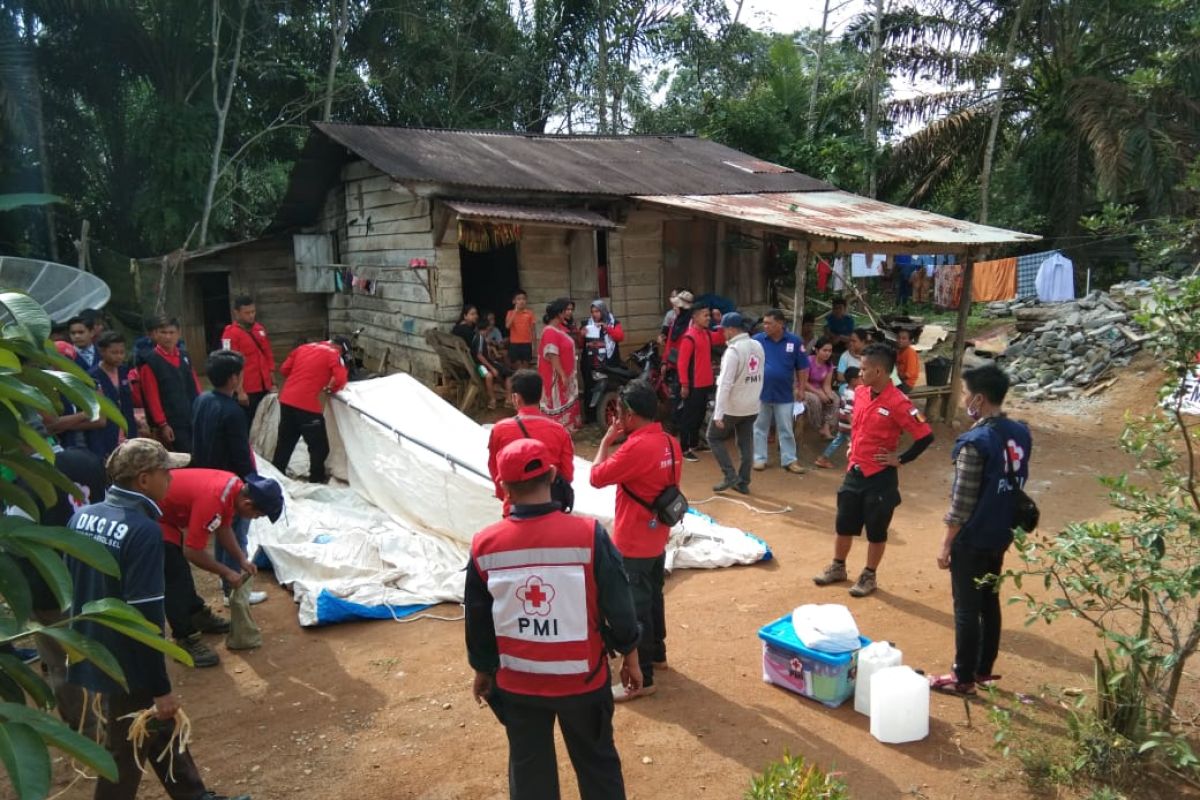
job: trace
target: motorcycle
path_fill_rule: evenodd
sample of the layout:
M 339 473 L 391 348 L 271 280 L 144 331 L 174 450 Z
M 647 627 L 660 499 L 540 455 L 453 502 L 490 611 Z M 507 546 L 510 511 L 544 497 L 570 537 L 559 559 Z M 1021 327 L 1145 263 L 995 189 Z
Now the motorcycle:
M 661 363 L 656 340 L 650 340 L 630 356 L 624 366 L 605 363 L 602 357 L 602 351 L 588 352 L 588 368 L 592 370 L 592 388 L 588 398 L 589 407 L 594 411 L 597 423 L 605 428 L 615 423 L 620 411 L 620 389 L 635 379 L 643 379 L 655 390 L 658 400 L 659 410 L 658 419 L 663 419 L 669 414 L 670 406 L 669 392 L 662 375 Z

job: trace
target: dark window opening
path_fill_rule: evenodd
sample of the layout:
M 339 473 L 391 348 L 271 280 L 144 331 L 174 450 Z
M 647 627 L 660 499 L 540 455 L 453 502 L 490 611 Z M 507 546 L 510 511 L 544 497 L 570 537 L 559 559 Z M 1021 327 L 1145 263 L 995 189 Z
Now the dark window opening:
M 598 296 L 606 298 L 610 296 L 608 263 L 608 232 L 604 230 L 597 230 L 596 235 L 596 248 L 598 267 Z
M 460 246 L 460 267 L 462 282 L 463 303 L 477 306 L 481 314 L 490 310 L 495 314 L 498 326 L 503 328 L 506 311 L 512 307 L 512 294 L 519 288 L 517 244 L 513 243 L 487 252 L 475 252 Z

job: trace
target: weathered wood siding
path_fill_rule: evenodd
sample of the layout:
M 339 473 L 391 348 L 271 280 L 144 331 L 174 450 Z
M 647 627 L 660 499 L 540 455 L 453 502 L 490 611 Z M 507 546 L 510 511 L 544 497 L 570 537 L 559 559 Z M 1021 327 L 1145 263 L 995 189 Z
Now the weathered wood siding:
M 291 236 L 281 236 L 257 240 L 187 262 L 186 271 L 188 275 L 211 272 L 228 274 L 230 300 L 243 294 L 253 297 L 256 303 L 258 319 L 268 331 L 278 365 L 297 344 L 326 338 L 328 323 L 325 306 L 325 295 L 297 292 Z M 189 327 L 189 341 L 204 340 L 199 299 L 198 295 L 184 304 L 184 324 Z M 196 353 L 193 358 L 198 369 L 203 369 L 204 353 Z
M 608 234 L 609 276 L 612 310 L 622 323 L 629 345 L 622 350 L 630 352 L 658 334 L 666 307 L 663 291 L 663 223 L 668 217 L 660 212 L 644 209 L 632 209 L 620 230 Z
M 439 276 L 451 272 L 458 281 L 457 252 L 452 263 L 439 263 L 439 256 L 447 262 L 446 253 L 434 248 L 430 202 L 394 187 L 392 179 L 364 162 L 353 162 L 343 169 L 341 192 L 344 199 L 340 216 L 323 221 L 327 231 L 334 222 L 346 231 L 339 250 L 341 263 L 350 267 L 355 276 L 376 282 L 374 295 L 358 288 L 329 296 L 329 323 L 332 331 L 348 333 L 362 327 L 360 339 L 370 369 L 376 369 L 386 354 L 388 371 L 406 371 L 425 381 L 433 380 L 439 361 L 423 340 L 427 329 L 445 324 L 437 302 Z M 412 269 L 409 264 L 415 257 L 427 260 L 429 269 Z

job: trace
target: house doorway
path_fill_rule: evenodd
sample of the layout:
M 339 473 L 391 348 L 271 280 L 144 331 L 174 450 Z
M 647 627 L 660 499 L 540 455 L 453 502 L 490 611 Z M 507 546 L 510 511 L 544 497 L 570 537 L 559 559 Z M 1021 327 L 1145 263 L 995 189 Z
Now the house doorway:
M 229 274 L 226 270 L 190 274 L 186 276 L 182 333 L 195 368 L 199 371 L 203 370 L 208 354 L 221 346 L 221 334 L 231 319 L 231 300 Z
M 475 252 L 460 246 L 460 262 L 463 302 L 477 306 L 481 313 L 488 311 L 495 313 L 499 326 L 503 326 L 505 313 L 511 306 L 513 293 L 519 288 L 517 245 L 515 243 L 484 252 Z

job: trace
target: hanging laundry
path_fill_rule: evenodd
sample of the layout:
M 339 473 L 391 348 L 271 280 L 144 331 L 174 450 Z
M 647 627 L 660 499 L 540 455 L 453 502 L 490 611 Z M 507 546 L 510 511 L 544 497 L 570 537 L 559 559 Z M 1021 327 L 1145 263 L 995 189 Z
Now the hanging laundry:
M 972 301 L 979 302 L 1008 301 L 1015 298 L 1017 291 L 1017 258 L 1004 259 L 976 262 L 974 266 L 972 285 Z
M 833 273 L 832 269 L 828 263 L 823 259 L 819 259 L 817 265 L 817 291 L 821 293 L 826 292 L 829 280 Z
M 883 272 L 883 267 L 886 262 L 886 254 L 870 254 L 869 259 L 867 254 L 856 253 L 851 255 L 851 277 L 856 278 L 881 277 Z
M 1017 299 L 1037 298 L 1036 278 L 1040 267 L 1045 260 L 1060 251 L 1052 250 L 1018 256 L 1017 261 Z
M 959 307 L 961 301 L 962 281 L 962 273 L 963 269 L 961 265 L 948 264 L 938 267 L 935 278 L 934 303 L 937 307 L 955 309 Z
M 840 257 L 835 258 L 832 266 L 833 278 L 833 292 L 841 292 L 850 284 L 846 272 L 846 267 L 844 258 Z
M 1075 299 L 1074 283 L 1073 262 L 1058 252 L 1055 253 L 1043 261 L 1039 267 L 1036 282 L 1037 297 L 1040 302 L 1063 302 Z

